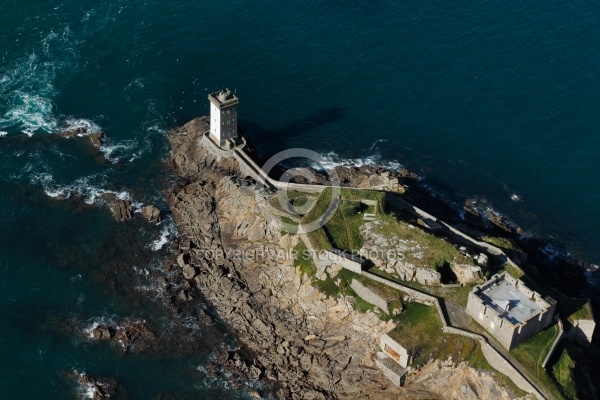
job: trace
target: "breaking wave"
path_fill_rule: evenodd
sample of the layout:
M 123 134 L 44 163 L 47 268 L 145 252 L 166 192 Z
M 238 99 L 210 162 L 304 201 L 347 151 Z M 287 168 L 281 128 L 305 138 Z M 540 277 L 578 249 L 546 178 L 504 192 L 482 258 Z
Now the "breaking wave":
M 175 225 L 172 220 L 168 219 L 160 223 L 164 225 L 160 232 L 159 237 L 154 240 L 149 246 L 150 250 L 157 251 L 161 249 L 170 242 L 172 238 L 177 236 L 177 230 Z
M 55 131 L 58 125 L 58 120 L 55 115 L 55 106 L 53 100 L 57 93 L 56 89 L 53 84 L 59 70 L 69 67 L 73 68 L 77 57 L 75 49 L 77 43 L 68 26 L 58 32 L 52 32 L 47 35 L 24 57 L 4 68 L 0 69 L 0 128 L 9 132 L 21 132 L 31 136 L 36 133 L 47 133 Z
M 404 167 L 400 163 L 393 161 L 385 161 L 380 153 L 379 144 L 388 141 L 385 139 L 378 139 L 372 143 L 372 145 L 365 151 L 373 153 L 367 157 L 359 158 L 346 158 L 340 157 L 336 152 L 329 152 L 324 155 L 318 166 L 317 164 L 312 167 L 328 170 L 333 169 L 340 166 L 349 167 L 377 166 L 381 166 L 390 170 L 398 171 Z
M 118 199 L 131 201 L 133 209 L 138 209 L 142 207 L 142 203 L 135 202 L 129 192 L 125 191 L 115 191 L 102 188 L 107 184 L 105 174 L 95 174 L 77 179 L 72 183 L 68 185 L 62 185 L 56 184 L 51 174 L 47 173 L 40 173 L 32 176 L 31 183 L 41 185 L 47 196 L 58 199 L 66 199 L 72 196 L 81 196 L 86 204 L 92 205 L 101 203 L 103 201 L 100 196 L 107 193 L 115 195 Z

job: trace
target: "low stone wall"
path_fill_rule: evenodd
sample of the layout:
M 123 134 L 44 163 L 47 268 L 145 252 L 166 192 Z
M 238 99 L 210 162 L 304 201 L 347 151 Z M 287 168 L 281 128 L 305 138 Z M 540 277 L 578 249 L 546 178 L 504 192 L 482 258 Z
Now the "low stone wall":
M 475 240 L 475 239 L 457 229 L 432 215 L 417 207 L 395 196 L 387 195 L 384 200 L 394 206 L 405 210 L 419 218 L 423 218 L 435 221 L 436 223 L 440 225 L 445 233 L 460 241 L 474 246 L 479 249 L 487 252 L 492 255 L 500 257 L 506 262 L 513 266 L 518 267 L 501 249 L 488 243 Z
M 500 353 L 488 343 L 486 338 L 471 332 L 449 326 L 439 302 L 435 297 L 406 286 L 389 281 L 367 272 L 363 271 L 362 274 L 374 280 L 406 293 L 416 301 L 428 305 L 435 305 L 443 325 L 444 332 L 466 336 L 480 341 L 483 354 L 493 368 L 506 375 L 521 389 L 535 395 L 540 399 L 545 399 L 538 389 Z M 474 239 L 430 214 L 396 197 L 386 196 L 386 200 L 412 213 L 418 217 L 430 219 L 441 225 L 444 231 L 451 236 L 461 241 L 468 243 L 493 255 L 501 257 L 509 264 L 517 266 L 501 249 L 484 242 L 480 242 Z M 288 189 L 316 193 L 322 192 L 328 186 L 284 183 L 273 180 L 240 148 L 233 151 L 225 152 L 234 157 L 240 162 L 240 167 L 247 171 L 250 176 L 266 185 L 282 189 Z M 367 189 L 355 188 L 359 190 L 369 190 Z
M 383 312 L 388 313 L 388 301 L 377 293 L 372 289 L 364 285 L 355 279 L 353 279 L 350 286 L 355 293 L 364 300 L 380 308 Z
M 550 349 L 543 362 L 542 363 L 542 368 L 545 368 L 549 360 L 553 354 L 559 342 L 563 339 L 564 335 L 563 325 L 561 320 L 559 318 L 558 320 L 559 333 L 557 336 Z
M 443 326 L 443 332 L 451 334 L 461 335 L 479 341 L 484 356 L 490 365 L 495 369 L 508 377 L 521 389 L 534 395 L 541 400 L 547 399 L 521 371 L 516 367 L 502 354 L 499 351 L 489 344 L 487 338 L 479 334 L 451 326 L 445 316 L 444 312 L 438 299 L 435 297 L 398 283 L 389 281 L 364 270 L 363 275 L 375 281 L 386 285 L 397 290 L 404 292 L 411 296 L 416 301 L 428 305 L 434 305 L 436 308 Z
M 360 259 L 354 260 L 344 256 L 344 252 L 334 249 L 327 252 L 327 258 L 333 263 L 337 264 L 346 269 L 358 274 L 362 274 L 362 266 L 365 260 Z

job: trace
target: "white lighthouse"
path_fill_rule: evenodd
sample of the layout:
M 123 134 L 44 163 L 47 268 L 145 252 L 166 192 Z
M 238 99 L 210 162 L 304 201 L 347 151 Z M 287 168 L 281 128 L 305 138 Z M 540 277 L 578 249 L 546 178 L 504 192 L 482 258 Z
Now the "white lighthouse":
M 237 106 L 239 102 L 237 97 L 228 89 L 224 89 L 207 95 L 211 103 L 210 116 L 210 134 L 215 142 L 221 146 L 225 145 L 228 139 L 233 139 L 237 138 Z

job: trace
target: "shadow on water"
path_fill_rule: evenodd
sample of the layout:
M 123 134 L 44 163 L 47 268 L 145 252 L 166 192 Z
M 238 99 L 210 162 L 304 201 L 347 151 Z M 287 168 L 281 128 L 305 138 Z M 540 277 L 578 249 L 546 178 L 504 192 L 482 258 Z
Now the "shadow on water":
M 269 146 L 269 152 L 274 153 L 285 149 L 284 142 L 289 139 L 309 134 L 314 132 L 323 126 L 329 124 L 342 120 L 348 114 L 344 108 L 337 106 L 330 106 L 317 111 L 305 117 L 296 120 L 275 129 L 268 129 L 261 125 L 256 123 L 244 120 L 240 121 L 240 131 L 259 147 L 263 148 L 260 137 L 272 144 Z

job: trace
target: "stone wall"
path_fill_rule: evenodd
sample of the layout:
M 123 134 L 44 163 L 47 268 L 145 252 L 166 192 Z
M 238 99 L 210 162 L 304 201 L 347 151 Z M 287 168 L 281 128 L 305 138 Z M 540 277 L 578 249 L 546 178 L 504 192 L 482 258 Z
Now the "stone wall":
M 561 320 L 559 318 L 558 320 L 559 333 L 557 336 L 550 349 L 541 365 L 543 369 L 544 368 L 545 368 L 548 362 L 555 350 L 559 342 L 563 339 L 564 335 L 563 325 Z
M 510 378 L 519 388 L 534 395 L 539 399 L 552 398 L 549 396 L 544 396 L 540 390 L 535 386 L 531 382 L 526 376 L 501 353 L 491 345 L 485 337 L 479 334 L 450 326 L 449 322 L 446 318 L 440 303 L 437 298 L 414 289 L 407 286 L 392 282 L 368 272 L 364 270 L 363 275 L 373 280 L 384 284 L 390 287 L 406 293 L 415 301 L 423 304 L 435 306 L 443 326 L 443 333 L 456 334 L 470 338 L 479 341 L 484 356 L 490 365 L 496 370 Z
M 342 267 L 358 274 L 362 274 L 362 267 L 364 260 L 359 261 L 350 259 L 344 256 L 342 252 L 333 250 L 327 252 L 327 256 L 328 260 L 332 263 L 338 264 Z
M 376 306 L 380 308 L 383 312 L 388 313 L 388 300 L 387 300 L 376 292 L 375 290 L 364 285 L 357 280 L 353 279 L 350 286 L 355 293 L 364 300 L 371 304 Z

